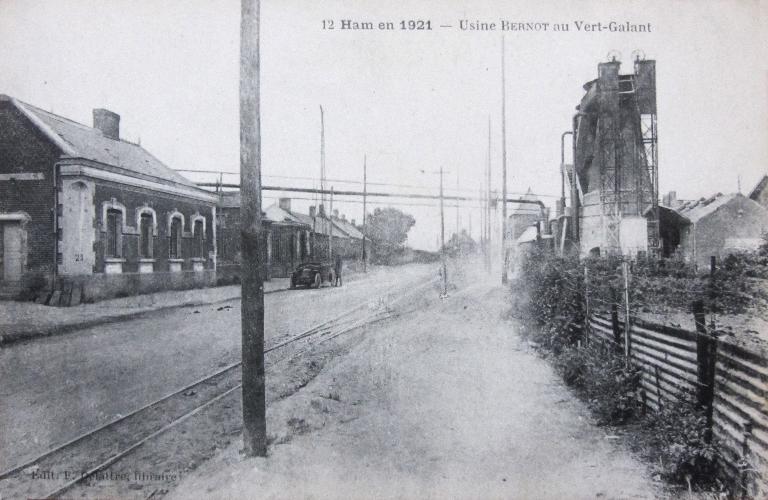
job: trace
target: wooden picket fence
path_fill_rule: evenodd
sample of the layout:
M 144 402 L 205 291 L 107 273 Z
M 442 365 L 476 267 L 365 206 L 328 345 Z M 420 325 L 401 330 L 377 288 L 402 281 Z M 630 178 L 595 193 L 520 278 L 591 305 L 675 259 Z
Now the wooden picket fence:
M 632 319 L 628 337 L 630 358 L 635 365 L 640 368 L 644 402 L 649 409 L 657 410 L 666 403 L 684 398 L 696 401 L 707 410 L 713 438 L 718 445 L 723 471 L 731 482 L 740 486 L 742 494 L 756 498 L 768 498 L 768 379 L 768 356 L 762 352 L 755 352 L 725 341 L 707 333 L 700 321 L 695 332 Z M 592 314 L 589 319 L 588 341 L 624 350 L 624 322 L 613 315 Z

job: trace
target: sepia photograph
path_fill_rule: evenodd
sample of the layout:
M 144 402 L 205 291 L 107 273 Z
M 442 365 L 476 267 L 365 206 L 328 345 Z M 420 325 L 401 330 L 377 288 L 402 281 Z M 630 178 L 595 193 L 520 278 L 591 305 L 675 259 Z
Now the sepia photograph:
M 768 498 L 768 0 L 418 0 L 0 0 L 0 499 L 382 499 L 671 499 L 712 500 Z

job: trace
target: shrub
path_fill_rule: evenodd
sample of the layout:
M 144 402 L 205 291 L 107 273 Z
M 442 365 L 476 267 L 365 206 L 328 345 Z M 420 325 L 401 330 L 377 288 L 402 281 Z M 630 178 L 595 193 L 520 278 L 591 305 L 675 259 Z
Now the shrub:
M 640 413 L 642 404 L 639 394 L 640 371 L 633 366 L 626 366 L 624 357 L 611 351 L 589 347 L 590 348 L 572 348 L 564 350 L 558 355 L 554 357 L 553 364 L 567 385 L 573 387 L 587 402 L 597 420 L 599 425 L 618 425 L 626 423 Z
M 683 401 L 665 403 L 658 411 L 648 413 L 642 421 L 642 426 L 645 431 L 646 445 L 650 448 L 657 473 L 668 481 L 693 484 L 704 488 L 713 486 L 716 475 L 717 448 L 715 443 L 708 441 L 707 418 L 703 411 L 696 408 L 691 402 Z
M 591 350 L 592 354 L 587 367 L 587 379 L 584 384 L 586 397 L 600 425 L 617 425 L 626 423 L 639 414 L 642 409 L 642 402 L 639 396 L 640 380 L 640 370 L 633 365 L 627 365 L 624 356 L 607 350 L 599 351 Z

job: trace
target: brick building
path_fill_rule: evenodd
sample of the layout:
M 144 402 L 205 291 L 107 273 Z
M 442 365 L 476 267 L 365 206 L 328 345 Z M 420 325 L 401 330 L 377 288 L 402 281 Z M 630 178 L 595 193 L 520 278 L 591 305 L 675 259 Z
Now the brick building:
M 714 256 L 721 259 L 729 254 L 755 250 L 763 242 L 762 237 L 768 230 L 768 210 L 755 201 L 737 193 L 725 194 L 719 193 L 711 197 L 692 201 L 677 202 L 672 194 L 665 197 L 664 201 L 674 207 L 660 206 L 660 231 L 665 257 L 677 257 L 705 268 L 709 265 L 710 257 Z
M 312 250 L 311 241 L 311 227 L 301 221 L 290 212 L 290 200 L 286 198 L 262 211 L 262 228 L 264 240 L 262 259 L 265 279 L 284 277 L 288 277 L 298 264 L 308 261 Z M 240 236 L 240 214 L 241 196 L 239 191 L 221 192 L 217 217 L 217 231 L 218 267 L 221 282 L 233 282 L 235 276 L 239 276 L 239 267 L 241 263 Z
M 314 206 L 310 207 L 308 213 L 300 213 L 292 208 L 290 198 L 280 198 L 277 202 L 263 209 L 262 214 L 262 226 L 265 241 L 262 259 L 265 264 L 265 279 L 287 277 L 301 263 L 313 261 L 329 261 L 329 251 L 331 246 L 334 255 L 341 255 L 344 260 L 349 262 L 362 260 L 363 250 L 363 234 L 356 228 L 354 220 L 348 220 L 336 210 L 331 217 L 327 217 L 322 203 L 318 212 Z M 219 282 L 232 282 L 239 272 L 240 258 L 240 191 L 220 193 L 217 217 L 217 238 Z M 366 241 L 366 255 L 370 256 L 370 241 Z M 329 243 L 332 234 L 332 246 Z
M 122 295 L 215 284 L 216 255 L 215 222 L 217 197 L 201 189 L 169 168 L 139 145 L 119 138 L 120 116 L 101 108 L 93 111 L 93 127 L 86 126 L 3 95 L 0 99 L 0 229 L 2 233 L 0 291 L 4 297 L 39 297 L 58 306 Z

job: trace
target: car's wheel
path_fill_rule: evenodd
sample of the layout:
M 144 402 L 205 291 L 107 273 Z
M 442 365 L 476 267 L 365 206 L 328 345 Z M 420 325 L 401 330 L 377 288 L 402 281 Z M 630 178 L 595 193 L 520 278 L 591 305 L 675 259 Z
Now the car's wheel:
M 320 288 L 321 282 L 321 277 L 320 273 L 315 273 L 313 283 L 313 287 L 316 288 Z

